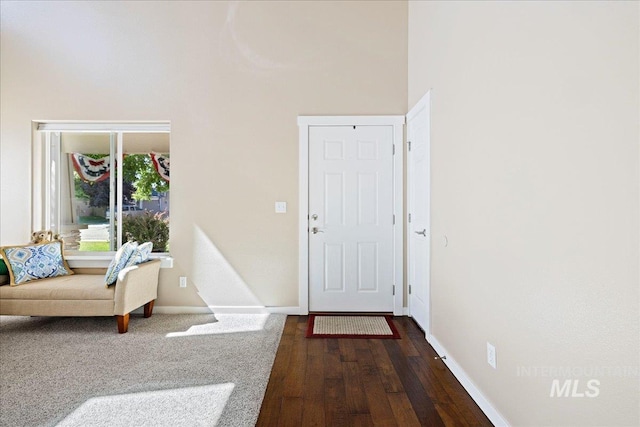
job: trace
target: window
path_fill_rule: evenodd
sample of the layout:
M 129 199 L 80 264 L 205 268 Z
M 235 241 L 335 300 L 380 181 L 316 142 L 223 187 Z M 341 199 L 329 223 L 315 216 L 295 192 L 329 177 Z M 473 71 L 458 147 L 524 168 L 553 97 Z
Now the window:
M 153 252 L 169 252 L 170 194 L 170 127 L 168 123 L 101 123 L 39 122 L 35 124 L 34 143 L 34 199 L 33 230 L 52 230 L 63 238 L 66 253 L 73 255 L 93 255 L 117 250 L 127 240 L 154 242 Z

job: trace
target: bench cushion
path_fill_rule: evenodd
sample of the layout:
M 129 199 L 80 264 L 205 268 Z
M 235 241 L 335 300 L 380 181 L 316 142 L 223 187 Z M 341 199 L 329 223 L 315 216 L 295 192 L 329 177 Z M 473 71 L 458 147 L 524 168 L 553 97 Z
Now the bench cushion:
M 4 286 L 0 286 L 0 299 L 43 300 L 114 300 L 115 287 L 105 288 L 104 275 L 97 275 L 83 274 L 79 275 L 64 276 L 34 281 L 16 287 Z

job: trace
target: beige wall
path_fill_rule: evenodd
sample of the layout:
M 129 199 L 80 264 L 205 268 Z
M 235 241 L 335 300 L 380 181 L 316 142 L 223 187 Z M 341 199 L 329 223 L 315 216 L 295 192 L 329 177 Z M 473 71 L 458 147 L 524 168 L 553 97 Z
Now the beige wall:
M 409 2 L 409 108 L 431 87 L 432 91 L 432 333 L 499 412 L 513 425 L 639 425 L 639 235 L 640 51 L 639 2 L 433 2 Z M 598 397 L 549 397 L 553 378 L 579 380 L 578 393 L 584 391 L 589 378 L 600 380 Z M 632 372 L 623 377 L 594 372 L 592 368 L 631 367 Z M 486 341 L 496 346 L 498 366 L 495 371 L 486 363 Z M 569 377 L 522 369 L 533 368 L 576 368 Z M 442 246 L 442 235 L 448 236 L 448 247 Z
M 176 260 L 174 269 L 162 270 L 158 306 L 246 305 L 297 306 L 297 206 L 298 142 L 297 115 L 329 115 L 404 114 L 407 102 L 407 3 L 399 2 L 1 2 L 1 9 L 0 182 L 0 244 L 22 243 L 30 236 L 30 121 L 36 119 L 99 120 L 171 120 L 171 150 L 171 251 Z M 288 214 L 274 214 L 274 201 L 288 201 Z M 178 276 L 188 275 L 189 289 L 178 288 Z

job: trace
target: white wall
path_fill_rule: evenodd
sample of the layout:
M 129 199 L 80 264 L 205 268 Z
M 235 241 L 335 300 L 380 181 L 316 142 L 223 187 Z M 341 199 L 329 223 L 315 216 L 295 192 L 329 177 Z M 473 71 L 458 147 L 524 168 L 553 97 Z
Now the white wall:
M 639 315 L 639 156 L 640 134 L 639 2 L 409 2 L 409 108 L 432 87 L 432 333 L 506 420 L 513 425 L 639 425 Z M 583 392 L 589 379 L 600 380 L 598 397 L 549 397 L 553 379 L 579 380 L 578 392 Z M 498 366 L 495 371 L 486 363 L 486 341 L 496 346 Z M 548 371 L 532 371 L 536 368 L 575 368 L 567 378 Z M 609 367 L 632 370 L 621 376 L 592 370 Z M 442 235 L 448 236 L 448 247 L 442 246 Z
M 162 271 L 157 306 L 243 305 L 298 306 L 297 237 L 298 115 L 327 114 L 404 114 L 407 102 L 407 3 L 399 2 L 16 2 L 1 1 L 0 130 L 0 245 L 25 243 L 30 235 L 30 162 L 31 120 L 171 120 L 171 247 L 175 268 Z M 288 214 L 274 214 L 274 201 L 288 201 Z M 178 288 L 178 276 L 188 276 L 189 289 Z

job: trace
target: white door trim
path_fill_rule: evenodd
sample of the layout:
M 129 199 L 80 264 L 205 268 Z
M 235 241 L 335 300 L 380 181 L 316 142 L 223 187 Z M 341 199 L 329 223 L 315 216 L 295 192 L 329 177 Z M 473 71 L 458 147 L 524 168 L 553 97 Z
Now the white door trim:
M 393 274 L 394 280 L 393 311 L 394 315 L 403 315 L 403 253 L 404 243 L 403 220 L 404 216 L 403 201 L 403 161 L 404 157 L 403 142 L 403 128 L 405 121 L 405 116 L 298 116 L 299 136 L 299 279 L 299 308 L 301 316 L 309 313 L 309 258 L 308 244 L 309 168 L 309 126 L 352 125 L 359 126 L 370 125 L 393 126 L 393 142 L 395 151 L 394 160 L 394 176 L 393 191 L 394 205 L 393 209 L 395 219 L 393 245 Z

